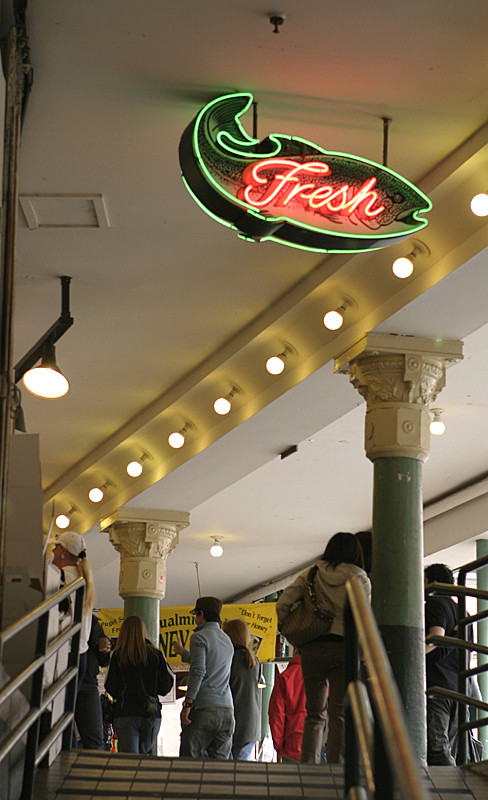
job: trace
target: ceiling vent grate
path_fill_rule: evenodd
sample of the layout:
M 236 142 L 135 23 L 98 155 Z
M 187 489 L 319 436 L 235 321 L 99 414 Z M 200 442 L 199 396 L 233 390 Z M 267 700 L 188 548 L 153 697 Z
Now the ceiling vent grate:
M 60 194 L 32 194 L 30 195 L 20 195 L 19 202 L 26 222 L 30 230 L 53 228 L 75 229 L 90 228 L 108 229 L 110 225 L 104 199 L 101 194 L 76 194 L 72 195 Z

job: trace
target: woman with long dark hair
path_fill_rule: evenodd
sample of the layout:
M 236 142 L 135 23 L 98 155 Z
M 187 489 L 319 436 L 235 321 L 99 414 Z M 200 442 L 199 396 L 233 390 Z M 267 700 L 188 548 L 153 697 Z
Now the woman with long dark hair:
M 157 695 L 165 696 L 173 687 L 173 676 L 161 652 L 148 640 L 146 627 L 142 619 L 136 615 L 130 615 L 123 621 L 112 657 L 105 685 L 105 689 L 115 701 L 113 708 L 114 728 L 118 741 L 118 752 L 150 754 L 156 742 L 161 722 L 161 705 Z
M 234 646 L 234 654 L 231 669 L 230 684 L 234 705 L 235 728 L 233 736 L 232 749 L 232 756 L 234 760 L 252 760 L 252 752 L 261 732 L 261 705 L 258 685 L 259 673 L 259 662 L 251 649 L 251 633 L 249 627 L 243 620 L 237 619 L 224 621 L 222 628 L 231 640 Z
M 327 763 L 335 763 L 339 761 L 343 751 L 342 733 L 343 729 L 344 664 L 343 644 L 344 634 L 343 616 L 345 601 L 345 585 L 348 579 L 354 576 L 361 581 L 370 599 L 371 583 L 365 571 L 362 550 L 358 538 L 351 533 L 341 532 L 334 535 L 326 546 L 323 556 L 316 562 L 317 570 L 314 580 L 314 587 L 319 607 L 327 601 L 334 606 L 334 617 L 328 632 L 301 646 L 301 664 L 306 697 L 307 716 L 305 721 L 301 751 L 301 761 L 307 763 L 320 763 L 325 727 L 328 719 L 328 736 L 326 748 Z M 303 599 L 306 590 L 309 568 L 284 590 L 277 603 L 278 626 L 287 617 L 295 603 Z

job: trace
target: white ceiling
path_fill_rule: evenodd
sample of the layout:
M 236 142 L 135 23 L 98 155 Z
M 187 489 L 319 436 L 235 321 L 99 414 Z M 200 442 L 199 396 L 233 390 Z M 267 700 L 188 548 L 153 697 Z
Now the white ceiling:
M 49 227 L 30 230 L 21 211 L 19 219 L 14 354 L 17 361 L 60 314 L 60 275 L 71 275 L 71 309 L 76 323 L 57 344 L 58 363 L 70 380 L 70 394 L 58 401 L 39 400 L 22 392 L 28 431 L 40 433 L 46 530 L 53 513 L 77 505 L 72 527 L 86 533 L 90 559 L 94 564 L 100 606 L 117 605 L 118 557 L 97 521 L 123 506 L 190 511 L 190 524 L 168 562 L 167 603 L 189 604 L 197 591 L 196 562 L 202 591 L 229 599 L 299 568 L 319 553 L 336 529 L 357 530 L 371 527 L 372 468 L 363 451 L 364 404 L 344 375 L 333 373 L 333 358 L 368 330 L 465 340 L 465 359 L 448 370 L 447 385 L 435 404 L 445 409 L 446 435 L 432 441 L 430 458 L 424 469 L 424 497 L 427 504 L 488 473 L 486 378 L 488 353 L 488 224 L 469 214 L 469 197 L 488 187 L 488 80 L 486 74 L 488 6 L 485 0 L 464 1 L 397 4 L 308 0 L 280 3 L 286 18 L 278 35 L 272 34 L 268 4 L 257 0 L 181 0 L 177 3 L 46 0 L 27 9 L 34 80 L 22 136 L 20 188 L 21 195 L 57 194 L 54 221 L 86 221 L 87 204 L 71 196 L 102 195 L 110 227 Z M 388 165 L 425 190 L 435 204 L 422 237 L 432 256 L 418 259 L 413 277 L 401 283 L 390 275 L 391 256 L 408 252 L 404 244 L 370 254 L 344 257 L 306 253 L 272 243 L 248 244 L 204 214 L 190 198 L 179 176 L 178 143 L 183 130 L 208 100 L 233 89 L 252 91 L 258 104 L 258 133 L 261 138 L 271 132 L 293 133 L 331 150 L 350 152 L 382 162 L 383 116 L 391 117 Z M 446 515 L 426 522 L 426 554 L 486 531 L 484 511 L 466 527 L 449 525 Z M 321 324 L 324 311 L 339 304 L 345 293 L 356 301 L 339 333 L 332 335 Z M 282 377 L 272 380 L 262 367 L 267 356 L 280 351 L 286 341 L 297 349 Z M 212 401 L 236 382 L 242 389 L 228 418 L 215 420 Z M 197 426 L 182 451 L 169 452 L 166 435 L 189 419 Z M 124 477 L 124 464 L 145 449 L 153 456 L 139 480 Z M 86 501 L 86 488 L 109 479 L 112 485 L 99 509 Z M 224 557 L 216 561 L 207 554 L 212 535 L 223 535 Z M 278 454 L 295 443 L 299 451 L 282 461 Z M 450 554 L 456 567 L 468 551 Z M 2 3 L 3 25 L 8 22 L 7 4 Z

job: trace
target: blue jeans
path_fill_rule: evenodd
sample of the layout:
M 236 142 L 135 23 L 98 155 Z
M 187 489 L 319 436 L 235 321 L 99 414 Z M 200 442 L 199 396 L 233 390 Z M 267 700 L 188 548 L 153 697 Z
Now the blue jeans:
M 190 713 L 190 724 L 182 727 L 180 746 L 180 757 L 201 758 L 211 758 L 223 760 L 228 760 L 231 754 L 232 740 L 234 729 L 234 712 L 232 707 L 209 707 L 198 709 L 192 709 Z
M 154 718 L 135 716 L 122 716 L 115 718 L 113 725 L 118 741 L 118 751 L 126 753 L 136 753 L 150 755 L 153 747 L 156 743 L 161 723 L 161 717 Z
M 75 704 L 75 710 L 76 708 L 77 697 L 81 686 L 83 681 L 87 666 L 88 651 L 86 651 L 79 655 L 78 676 L 76 689 Z M 78 746 L 77 737 L 75 727 L 73 723 L 72 736 L 72 740 L 71 747 L 76 749 Z
M 251 761 L 253 752 L 255 746 L 255 742 L 254 741 L 243 744 L 232 744 L 232 758 L 235 760 Z
M 104 750 L 103 733 L 103 724 L 102 707 L 97 685 L 95 684 L 82 683 L 79 689 L 76 701 L 75 712 L 75 718 L 83 749 Z

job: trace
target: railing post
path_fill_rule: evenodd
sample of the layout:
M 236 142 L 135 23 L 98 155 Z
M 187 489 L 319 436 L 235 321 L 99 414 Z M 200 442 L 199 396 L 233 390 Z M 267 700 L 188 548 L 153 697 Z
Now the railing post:
M 468 733 L 464 726 L 466 725 L 468 716 L 468 706 L 463 703 L 458 703 L 458 744 L 456 764 L 465 764 L 467 761 L 468 749 L 467 745 Z M 467 680 L 465 673 L 469 656 L 469 651 L 463 648 L 458 648 L 458 692 L 464 695 L 468 695 L 467 686 Z M 466 641 L 466 624 L 459 621 L 466 618 L 466 600 L 465 595 L 458 596 L 458 629 L 457 634 L 458 638 Z M 458 585 L 465 586 L 466 580 L 466 572 L 462 569 L 458 576 Z
M 40 717 L 38 717 L 29 730 L 27 735 L 24 765 L 22 792 L 21 796 L 22 800 L 31 800 L 33 792 L 36 756 L 38 745 L 40 726 Z M 49 611 L 46 611 L 38 621 L 35 651 L 35 656 L 45 656 L 47 647 Z M 42 703 L 43 686 L 44 676 L 44 661 L 33 675 L 31 689 L 31 708 L 40 708 Z
M 344 691 L 346 696 L 348 684 L 359 680 L 359 641 L 346 589 L 346 601 L 344 611 L 344 674 L 345 682 Z M 360 753 L 350 703 L 346 702 L 345 709 L 345 762 L 344 769 L 345 791 L 346 798 L 350 789 L 360 784 Z
M 78 682 L 78 674 L 68 684 L 66 688 L 65 701 L 65 711 L 72 714 L 71 722 L 63 732 L 62 743 L 63 750 L 69 750 L 72 744 L 74 724 L 74 714 L 77 694 Z M 79 651 L 81 630 L 72 637 L 70 651 L 68 661 L 68 667 L 76 667 L 78 670 L 79 660 Z M 76 623 L 82 620 L 85 587 L 81 586 L 76 592 L 75 597 L 73 620 Z

